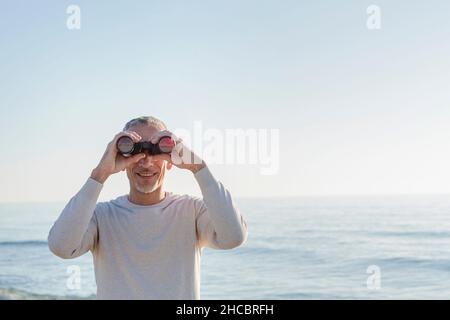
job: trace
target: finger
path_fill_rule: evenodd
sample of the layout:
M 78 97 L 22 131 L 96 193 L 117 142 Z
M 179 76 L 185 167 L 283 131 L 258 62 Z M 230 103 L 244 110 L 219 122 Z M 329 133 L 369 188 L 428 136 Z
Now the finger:
M 154 160 L 165 160 L 169 162 L 172 162 L 171 156 L 168 154 L 159 154 L 157 155 L 153 155 L 152 158 Z
M 132 138 L 134 142 L 139 142 L 142 138 L 139 134 L 134 131 L 124 131 L 124 133 L 128 134 Z
M 118 140 L 122 137 L 125 136 L 126 136 L 132 139 L 133 142 L 136 143 L 140 141 L 140 136 L 136 134 L 130 133 L 132 132 L 123 131 L 119 133 L 118 133 L 111 142 L 110 145 L 116 153 L 118 152 L 117 145 Z
M 161 130 L 163 131 L 159 131 L 152 136 L 150 140 L 153 144 L 157 143 L 162 136 L 167 134 L 169 132 L 166 130 Z
M 171 155 L 172 163 L 176 165 L 181 164 L 201 164 L 203 160 L 199 157 L 191 150 L 185 145 L 182 143 L 178 143 L 172 151 Z
M 138 142 L 140 140 L 140 136 L 135 133 L 134 133 L 127 131 L 122 131 L 115 136 L 114 141 L 115 143 L 121 137 L 126 136 L 130 137 L 133 141 L 134 142 Z
M 183 158 L 182 160 L 183 152 L 183 144 L 179 143 L 180 144 L 176 144 L 174 148 L 172 150 L 171 155 L 172 163 L 175 165 L 179 165 L 183 164 Z

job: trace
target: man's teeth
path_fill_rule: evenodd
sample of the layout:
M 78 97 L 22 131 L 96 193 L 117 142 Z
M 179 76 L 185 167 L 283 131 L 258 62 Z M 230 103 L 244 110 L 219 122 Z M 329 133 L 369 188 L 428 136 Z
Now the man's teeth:
M 150 177 L 155 175 L 158 173 L 138 173 L 138 175 L 145 177 Z

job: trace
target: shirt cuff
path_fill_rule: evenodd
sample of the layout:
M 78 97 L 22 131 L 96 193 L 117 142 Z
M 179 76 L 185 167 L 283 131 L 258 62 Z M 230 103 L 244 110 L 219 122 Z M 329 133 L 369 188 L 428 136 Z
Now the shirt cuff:
M 205 166 L 205 167 L 201 169 L 194 174 L 194 176 L 202 190 L 212 185 L 215 185 L 217 182 L 207 166 Z
M 103 187 L 103 184 L 90 177 L 89 177 L 84 185 L 81 190 L 81 193 L 87 197 L 90 198 L 94 197 L 98 197 Z

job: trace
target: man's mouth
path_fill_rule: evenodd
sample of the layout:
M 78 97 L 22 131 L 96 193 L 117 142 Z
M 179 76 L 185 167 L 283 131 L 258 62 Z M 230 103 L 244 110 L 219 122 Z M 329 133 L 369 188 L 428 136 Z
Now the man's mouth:
M 136 173 L 139 177 L 147 179 L 154 177 L 158 175 L 158 172 L 138 172 Z

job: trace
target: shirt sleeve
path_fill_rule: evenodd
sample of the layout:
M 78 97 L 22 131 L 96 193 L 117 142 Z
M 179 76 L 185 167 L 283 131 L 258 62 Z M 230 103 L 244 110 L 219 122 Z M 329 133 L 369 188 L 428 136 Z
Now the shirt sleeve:
M 56 255 L 65 259 L 69 259 L 78 257 L 90 250 L 94 250 L 98 240 L 98 230 L 97 221 L 95 213 L 96 204 L 103 185 L 90 177 L 77 194 L 69 201 L 52 227 L 48 236 L 48 245 L 50 250 Z
M 222 184 L 213 177 L 208 167 L 207 166 L 195 173 L 195 177 L 200 187 L 202 193 L 203 199 L 196 199 L 195 205 L 196 209 L 196 230 L 198 245 L 200 247 L 208 247 L 216 249 L 232 249 L 244 243 L 248 236 L 247 225 L 239 211 L 234 204 L 230 193 Z

